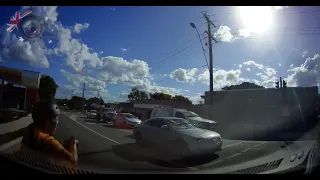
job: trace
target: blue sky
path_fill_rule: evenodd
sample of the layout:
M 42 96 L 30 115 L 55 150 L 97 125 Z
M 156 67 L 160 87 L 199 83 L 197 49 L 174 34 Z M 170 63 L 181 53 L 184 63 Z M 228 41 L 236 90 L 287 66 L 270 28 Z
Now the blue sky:
M 5 51 L 1 50 L 2 66 L 31 70 L 52 76 L 60 86 L 57 92 L 57 97 L 70 98 L 70 94 L 81 95 L 81 88 L 85 82 L 87 89 L 85 96 L 90 97 L 99 95 L 106 101 L 124 101 L 131 87 L 136 86 L 142 90 L 149 92 L 162 92 L 174 95 L 181 94 L 188 97 L 196 104 L 200 99 L 200 95 L 209 89 L 209 73 L 196 30 L 190 27 L 189 23 L 194 21 L 200 33 L 204 44 L 207 40 L 207 35 L 203 33 L 206 29 L 206 23 L 200 12 L 206 10 L 217 27 L 212 29 L 213 34 L 220 43 L 214 45 L 213 53 L 214 71 L 214 89 L 218 90 L 227 85 L 238 84 L 245 81 L 255 82 L 266 87 L 273 87 L 276 80 L 281 76 L 287 80 L 289 86 L 313 86 L 319 83 L 318 75 L 319 69 L 318 64 L 320 57 L 317 43 L 319 39 L 319 19 L 320 9 L 316 7 L 289 7 L 285 6 L 263 7 L 178 7 L 112 7 L 108 6 L 92 7 L 62 7 L 44 7 L 44 12 L 52 24 L 56 27 L 58 34 L 53 44 L 42 46 L 33 42 L 24 41 L 29 48 L 15 48 Z M 21 7 L 0 7 L 1 14 L 0 21 L 5 26 L 9 19 Z M 207 59 L 209 50 L 205 45 Z

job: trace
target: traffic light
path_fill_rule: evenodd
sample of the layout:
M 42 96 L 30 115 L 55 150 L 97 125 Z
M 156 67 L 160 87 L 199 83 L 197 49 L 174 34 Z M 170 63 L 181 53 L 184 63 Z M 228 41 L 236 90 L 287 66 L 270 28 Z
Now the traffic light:
M 279 81 L 275 82 L 276 86 L 275 85 L 276 89 L 279 89 Z
M 282 84 L 283 88 L 286 88 L 287 86 L 287 82 L 283 80 Z

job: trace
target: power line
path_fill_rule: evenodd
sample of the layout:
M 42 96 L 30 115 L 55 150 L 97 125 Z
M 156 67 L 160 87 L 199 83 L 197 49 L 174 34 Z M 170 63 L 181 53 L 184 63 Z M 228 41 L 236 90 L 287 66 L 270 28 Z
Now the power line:
M 311 10 L 313 11 L 308 11 L 292 12 L 277 12 L 276 15 L 283 15 L 298 14 L 302 14 L 315 13 L 320 12 L 320 10 Z M 237 13 L 233 12 L 225 12 L 227 13 L 222 13 L 207 15 L 211 17 L 212 16 L 223 16 L 230 15 L 234 15 Z
M 175 58 L 175 62 L 179 61 L 180 60 L 184 57 L 188 56 L 200 50 L 202 50 L 197 48 L 200 48 L 198 47 L 194 48 L 188 51 L 184 54 L 180 54 L 180 56 L 176 57 Z M 166 64 L 164 63 L 163 63 L 159 66 L 157 67 L 159 68 L 153 69 L 153 72 L 157 71 L 163 68 L 163 66 L 164 68 Z M 170 59 L 164 59 L 167 61 Z M 197 49 L 199 50 L 195 51 L 193 50 L 196 50 Z M 164 60 L 163 62 L 165 62 Z
M 209 66 L 207 58 L 205 52 L 205 48 L 204 50 L 203 44 L 201 39 L 200 34 L 197 28 L 194 29 L 196 29 L 200 42 L 202 49 L 206 62 L 208 69 L 209 67 Z M 190 25 L 193 25 L 195 27 L 195 24 L 191 23 Z
M 191 50 L 189 49 L 195 45 L 197 44 L 195 43 L 193 43 L 185 47 L 179 51 L 175 53 L 170 55 L 170 56 L 160 60 L 160 61 L 157 62 L 157 64 L 153 64 L 153 66 L 157 66 L 158 67 L 157 70 L 160 66 L 161 67 L 165 64 L 163 63 L 169 60 L 174 57 L 177 58 L 176 55 L 182 55 L 178 53 L 185 52 L 187 54 L 189 52 L 195 49 L 191 49 Z M 156 69 L 152 70 L 155 71 L 155 70 Z
M 176 52 L 175 54 L 176 54 L 181 51 L 185 49 L 186 47 L 183 49 L 177 52 L 176 51 L 180 49 L 178 48 L 181 48 L 186 45 L 190 45 L 188 47 L 192 46 L 193 43 L 195 45 L 196 43 L 192 42 L 198 37 L 197 35 L 195 36 L 190 40 L 186 42 L 180 44 L 173 48 L 170 49 L 173 49 L 169 52 L 171 53 L 166 53 L 165 55 L 160 58 L 156 58 L 160 61 L 163 59 L 169 58 L 168 57 L 167 58 L 168 54 Z M 155 63 L 159 62 L 155 60 L 151 62 L 148 62 L 152 64 L 150 65 L 155 65 L 151 63 Z

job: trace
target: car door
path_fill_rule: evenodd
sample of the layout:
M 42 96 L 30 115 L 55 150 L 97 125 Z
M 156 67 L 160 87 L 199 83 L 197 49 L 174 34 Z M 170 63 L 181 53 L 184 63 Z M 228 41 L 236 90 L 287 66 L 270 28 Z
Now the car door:
M 171 142 L 173 138 L 171 129 L 170 128 L 162 119 L 157 118 L 155 119 L 149 120 L 145 125 L 149 127 L 146 128 L 146 135 L 143 137 L 146 139 L 150 142 L 153 143 L 158 144 L 156 145 L 167 146 Z M 165 124 L 168 128 L 165 129 L 161 128 Z

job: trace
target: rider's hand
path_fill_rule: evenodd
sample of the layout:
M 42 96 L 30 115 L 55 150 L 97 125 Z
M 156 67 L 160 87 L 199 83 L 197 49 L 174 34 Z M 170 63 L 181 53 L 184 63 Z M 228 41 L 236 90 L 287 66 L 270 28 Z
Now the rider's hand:
M 68 140 L 67 140 L 64 142 L 66 147 L 71 147 L 75 145 L 78 146 L 79 142 L 80 141 L 76 140 L 74 137 L 72 137 Z

